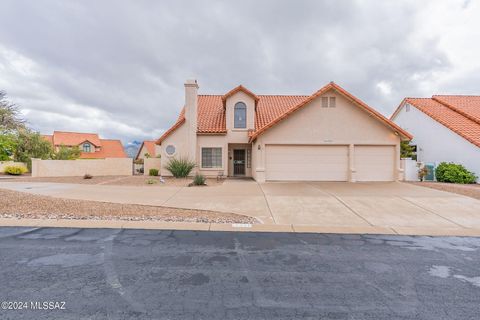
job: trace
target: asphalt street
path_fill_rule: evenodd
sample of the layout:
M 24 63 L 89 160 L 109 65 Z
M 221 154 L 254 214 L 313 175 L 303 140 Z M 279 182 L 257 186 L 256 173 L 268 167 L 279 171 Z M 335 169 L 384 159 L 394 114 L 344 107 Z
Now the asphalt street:
M 278 233 L 168 231 L 148 230 L 24 228 L 0 228 L 0 319 L 251 319 L 480 319 L 480 239 L 463 237 L 425 237 Z

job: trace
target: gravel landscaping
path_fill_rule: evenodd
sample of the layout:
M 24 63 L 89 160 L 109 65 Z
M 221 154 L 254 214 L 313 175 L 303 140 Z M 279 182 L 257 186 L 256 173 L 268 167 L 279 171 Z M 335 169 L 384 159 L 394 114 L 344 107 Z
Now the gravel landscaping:
M 413 184 L 421 186 L 454 193 L 463 195 L 477 199 L 480 199 L 480 184 L 454 184 L 450 183 L 430 182 L 410 182 Z
M 46 196 L 35 195 L 21 192 L 0 189 L 0 217 L 7 218 L 21 218 L 76 219 L 128 220 L 148 220 L 172 222 L 228 223 L 257 223 L 257 220 L 251 217 L 230 213 L 224 213 L 202 210 L 195 210 L 150 206 L 127 204 L 121 204 L 80 200 L 63 199 Z
M 33 178 L 28 176 L 14 177 L 2 181 L 23 182 L 38 182 L 61 183 L 84 184 L 97 185 L 95 184 L 106 185 L 142 186 L 152 187 L 171 186 L 186 186 L 192 182 L 192 178 L 186 178 L 178 179 L 171 177 L 163 177 L 163 184 L 160 180 L 160 177 L 156 176 L 95 176 L 90 179 L 85 179 L 82 177 L 51 177 Z M 223 183 L 223 179 L 218 180 L 216 179 L 206 179 L 207 186 L 215 186 Z

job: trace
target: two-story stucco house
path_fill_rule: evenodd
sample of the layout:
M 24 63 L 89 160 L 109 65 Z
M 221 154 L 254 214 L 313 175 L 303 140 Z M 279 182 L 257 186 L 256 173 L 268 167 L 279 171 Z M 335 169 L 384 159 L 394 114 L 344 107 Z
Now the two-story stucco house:
M 161 175 L 171 175 L 164 167 L 170 157 L 186 157 L 198 163 L 195 171 L 207 176 L 216 176 L 220 173 L 226 176 L 251 177 L 258 181 L 394 181 L 402 177 L 400 166 L 400 141 L 413 138 L 410 134 L 333 82 L 328 84 L 310 96 L 294 95 L 257 95 L 241 85 L 223 95 L 198 95 L 198 84 L 194 79 L 185 82 L 185 104 L 175 124 L 157 140 L 162 160 Z
M 480 176 L 480 96 L 454 95 L 435 95 L 430 98 L 405 98 L 391 117 L 392 121 L 413 134 L 414 138 L 411 143 L 417 146 L 417 160 L 434 166 L 442 162 L 452 162 L 464 165 L 469 170 Z

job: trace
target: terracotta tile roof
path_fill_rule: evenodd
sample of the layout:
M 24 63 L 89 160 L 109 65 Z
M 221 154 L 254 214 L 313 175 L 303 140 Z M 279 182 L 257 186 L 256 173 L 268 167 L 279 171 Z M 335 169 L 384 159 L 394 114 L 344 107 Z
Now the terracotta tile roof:
M 459 135 L 480 148 L 480 122 L 476 117 L 480 111 L 480 97 L 470 97 L 466 96 L 462 97 L 446 96 L 432 96 L 435 98 L 407 98 L 403 101 L 408 103 Z M 404 103 L 402 103 L 392 116 L 392 120 L 397 114 Z
M 53 146 L 53 135 L 41 135 L 42 138 L 46 140 Z
M 197 133 L 202 134 L 222 134 L 226 133 L 226 120 L 224 104 L 225 97 L 239 91 L 243 91 L 253 96 L 257 102 L 255 122 L 255 130 L 249 133 L 251 141 L 270 128 L 287 117 L 294 112 L 325 92 L 332 89 L 342 94 L 369 113 L 408 139 L 413 137 L 408 133 L 360 100 L 356 98 L 340 87 L 332 82 L 322 88 L 311 96 L 303 95 L 255 95 L 242 86 L 238 86 L 225 95 L 198 95 L 198 111 L 197 120 L 198 124 Z M 184 109 L 182 109 L 181 113 L 174 125 L 159 138 L 155 143 L 159 144 L 175 130 L 182 125 L 185 120 Z
M 101 139 L 102 146 L 100 150 L 95 152 L 88 153 L 82 152 L 80 158 L 85 159 L 91 159 L 114 158 L 126 158 L 128 157 L 124 150 L 124 148 L 120 140 Z
M 152 140 L 144 140 L 138 150 L 137 154 L 135 158 L 136 160 L 140 156 L 140 152 L 141 152 L 143 147 L 145 146 L 145 149 L 146 147 L 148 153 L 151 157 L 155 157 L 156 155 L 155 149 L 156 141 Z
M 96 146 L 102 146 L 101 141 L 97 133 L 82 133 L 74 132 L 54 131 L 53 136 L 53 144 L 56 146 L 64 145 L 67 146 L 75 146 L 79 145 L 86 141 L 92 142 L 91 143 Z
M 480 96 L 471 96 L 449 95 L 435 95 L 431 98 L 445 105 L 459 113 L 476 122 L 480 124 Z

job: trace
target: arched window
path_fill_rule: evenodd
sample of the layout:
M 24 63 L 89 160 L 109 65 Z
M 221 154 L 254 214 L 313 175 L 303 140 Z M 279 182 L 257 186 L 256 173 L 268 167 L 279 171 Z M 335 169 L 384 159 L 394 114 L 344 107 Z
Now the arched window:
M 88 143 L 84 143 L 83 146 L 83 152 L 91 152 L 91 145 Z
M 234 128 L 246 128 L 246 106 L 243 102 L 239 102 L 235 104 L 234 109 Z

